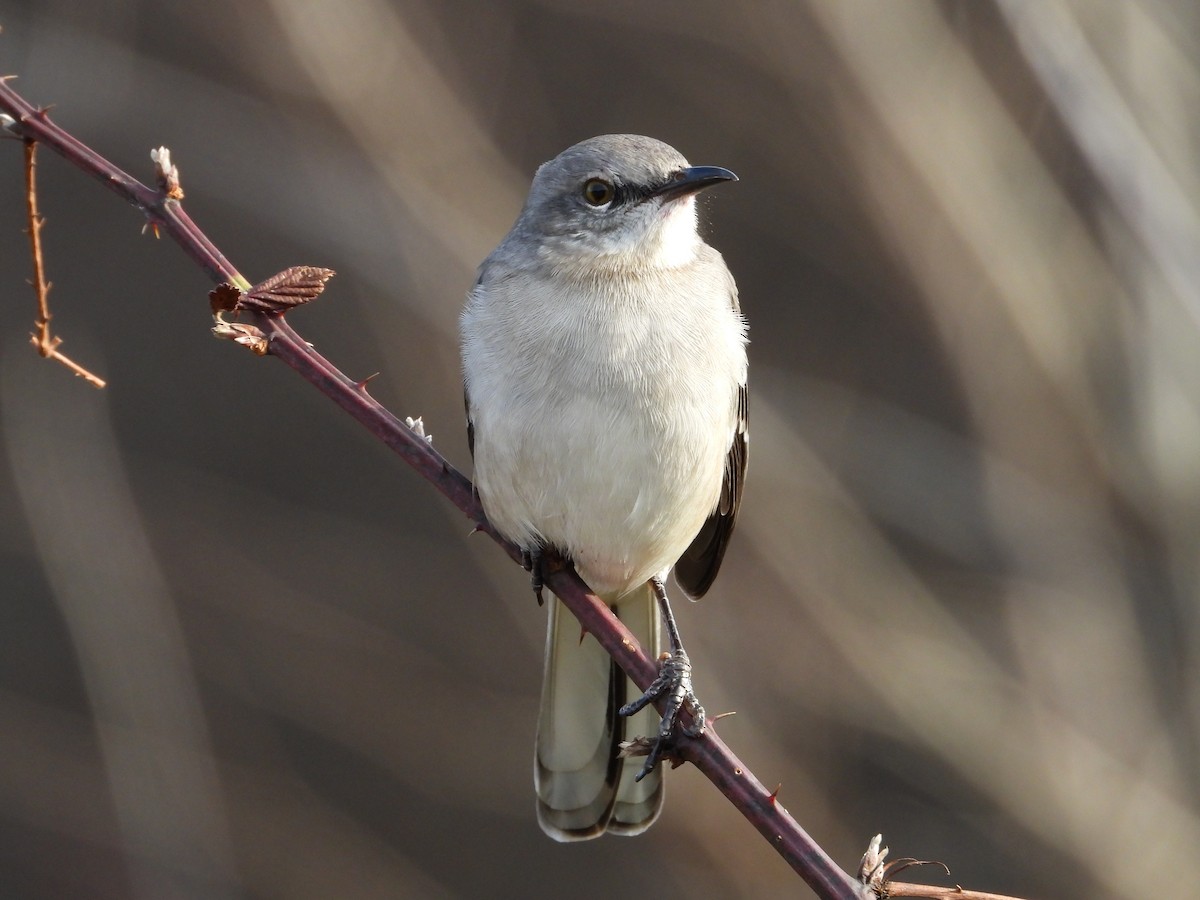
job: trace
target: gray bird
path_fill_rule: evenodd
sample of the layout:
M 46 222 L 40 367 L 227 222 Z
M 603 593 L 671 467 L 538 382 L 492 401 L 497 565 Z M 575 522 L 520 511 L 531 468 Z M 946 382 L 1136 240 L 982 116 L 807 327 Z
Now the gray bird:
M 720 254 L 700 238 L 697 228 L 695 193 L 737 176 L 718 167 L 691 167 L 680 153 L 660 141 L 637 135 L 604 135 L 577 144 L 537 169 L 525 206 L 509 234 L 483 262 L 462 314 L 461 336 L 470 444 L 478 493 L 491 524 L 529 554 L 538 590 L 538 553 L 550 546 L 572 561 L 579 575 L 612 607 L 650 655 L 659 653 L 660 613 L 667 626 L 671 651 L 652 690 L 639 698 L 636 689 L 556 598 L 551 602 L 535 760 L 538 820 L 545 833 L 564 842 L 605 833 L 640 834 L 662 809 L 662 773 L 654 764 L 676 735 L 680 705 L 689 706 L 696 731 L 703 728 L 703 711 L 691 691 L 690 670 L 662 584 L 673 566 L 679 586 L 693 599 L 706 593 L 717 573 L 737 516 L 746 463 L 746 331 L 733 279 Z M 629 735 L 651 738 L 655 749 L 646 762 L 617 758 L 617 745 Z M 662 722 L 648 701 L 667 696 L 669 714 Z

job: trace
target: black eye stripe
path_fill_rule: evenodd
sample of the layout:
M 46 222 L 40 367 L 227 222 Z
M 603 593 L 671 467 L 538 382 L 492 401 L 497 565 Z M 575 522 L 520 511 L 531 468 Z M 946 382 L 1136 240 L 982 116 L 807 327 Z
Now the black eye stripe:
M 682 173 L 674 173 L 651 184 L 646 185 L 629 183 L 616 180 L 612 181 L 596 176 L 585 181 L 580 191 L 586 202 L 593 207 L 635 204 L 655 195 L 667 186 L 680 179 Z M 606 198 L 594 203 L 590 193 L 592 186 L 599 184 L 607 186 L 609 194 Z
M 655 187 L 643 185 L 621 185 L 618 189 L 618 195 L 623 203 L 636 203 L 644 200 L 655 193 Z

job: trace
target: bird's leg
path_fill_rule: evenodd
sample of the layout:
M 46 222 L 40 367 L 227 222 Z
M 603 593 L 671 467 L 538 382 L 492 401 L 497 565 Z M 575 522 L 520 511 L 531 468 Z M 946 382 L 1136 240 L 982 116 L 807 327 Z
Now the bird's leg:
M 536 545 L 533 549 L 521 549 L 522 564 L 531 577 L 531 586 L 540 608 L 544 604 L 543 590 L 544 586 L 542 566 L 542 548 Z
M 670 652 L 663 655 L 659 674 L 643 695 L 620 709 L 618 715 L 629 716 L 661 697 L 666 697 L 666 704 L 657 738 L 645 764 L 635 780 L 639 781 L 656 766 L 662 755 L 675 741 L 679 732 L 694 738 L 703 733 L 707 716 L 692 688 L 690 659 L 683 647 L 662 579 L 656 577 L 650 581 L 668 632 Z M 690 727 L 682 724 L 680 717 L 685 705 L 691 714 L 693 723 Z

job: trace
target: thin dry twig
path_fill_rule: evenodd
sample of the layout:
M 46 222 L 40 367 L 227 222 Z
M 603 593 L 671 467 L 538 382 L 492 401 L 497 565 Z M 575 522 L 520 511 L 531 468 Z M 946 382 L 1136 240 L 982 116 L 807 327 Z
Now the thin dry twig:
M 1022 898 L 986 892 L 965 889 L 958 886 L 950 887 L 940 887 L 904 882 L 889 882 L 886 887 L 886 892 L 883 896 L 887 898 L 909 897 L 922 898 L 929 900 L 1022 900 Z
M 349 378 L 304 341 L 286 322 L 282 313 L 249 309 L 254 325 L 231 325 L 218 319 L 217 335 L 244 344 L 261 355 L 273 355 L 301 375 L 388 446 L 452 502 L 474 523 L 476 530 L 489 534 L 514 561 L 521 562 L 520 551 L 496 532 L 487 521 L 470 481 L 433 448 L 431 443 L 374 400 L 361 382 Z M 722 792 L 822 900 L 862 900 L 866 889 L 836 864 L 714 732 L 711 727 L 700 737 L 681 739 L 676 755 L 694 765 Z M 39 141 L 140 209 L 152 227 L 168 234 L 216 283 L 230 282 L 235 291 L 251 292 L 251 283 L 238 272 L 171 196 L 169 181 L 164 189 L 163 148 L 156 150 L 160 190 L 151 189 L 117 167 L 49 120 L 0 79 L 0 108 L 13 116 L 12 130 L 25 139 Z M 567 563 L 549 553 L 543 560 L 544 583 L 556 594 L 636 684 L 644 690 L 657 676 L 657 666 L 604 602 L 594 595 Z M 214 313 L 225 302 L 214 302 Z
M 34 272 L 32 281 L 38 305 L 38 312 L 35 324 L 37 331 L 29 336 L 31 343 L 42 357 L 56 360 L 97 388 L 103 388 L 107 385 L 104 380 L 62 354 L 58 349 L 62 342 L 62 338 L 51 334 L 50 325 L 51 315 L 48 302 L 48 295 L 52 285 L 46 280 L 40 234 L 45 222 L 38 212 L 36 188 L 36 156 L 37 142 L 27 138 L 24 142 L 25 154 L 25 175 L 28 228 Z
M 910 858 L 901 858 L 888 862 L 889 848 L 882 846 L 882 835 L 878 834 L 873 837 L 861 860 L 858 877 L 860 882 L 879 900 L 889 900 L 896 897 L 913 897 L 931 900 L 1021 900 L 1021 898 L 965 889 L 960 886 L 947 887 L 895 881 L 891 880 L 899 873 L 915 867 L 926 866 L 937 866 L 950 875 L 949 869 L 943 862 Z

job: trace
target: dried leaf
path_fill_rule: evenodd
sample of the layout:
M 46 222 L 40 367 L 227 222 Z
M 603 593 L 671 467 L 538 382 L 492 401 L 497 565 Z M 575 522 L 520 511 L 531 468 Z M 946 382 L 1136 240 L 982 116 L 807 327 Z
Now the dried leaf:
M 619 742 L 618 747 L 617 758 L 623 759 L 626 758 L 648 756 L 653 749 L 655 743 L 648 738 L 641 736 L 636 736 L 631 739 Z
M 885 885 L 894 880 L 902 872 L 910 868 L 924 866 L 936 866 L 942 868 L 947 876 L 951 875 L 950 868 L 943 862 L 935 860 L 920 860 L 915 858 L 907 857 L 891 861 L 883 869 L 883 881 Z
M 883 896 L 884 882 L 885 862 L 890 849 L 882 846 L 882 834 L 876 834 L 870 842 L 868 848 L 861 861 L 858 876 L 859 881 L 870 888 L 877 896 Z
M 216 338 L 231 340 L 236 343 L 249 348 L 257 355 L 267 355 L 269 348 L 269 342 L 262 330 L 254 326 L 235 323 L 228 323 L 219 320 L 212 329 L 212 333 Z
M 329 269 L 307 266 L 298 266 L 289 268 L 257 284 L 241 297 L 240 308 L 266 313 L 279 312 L 310 302 L 323 292 L 326 282 L 336 273 Z
M 232 284 L 227 282 L 219 285 L 209 293 L 210 301 L 213 315 L 215 316 L 222 312 L 234 312 L 240 308 L 243 296 L 243 292 Z

